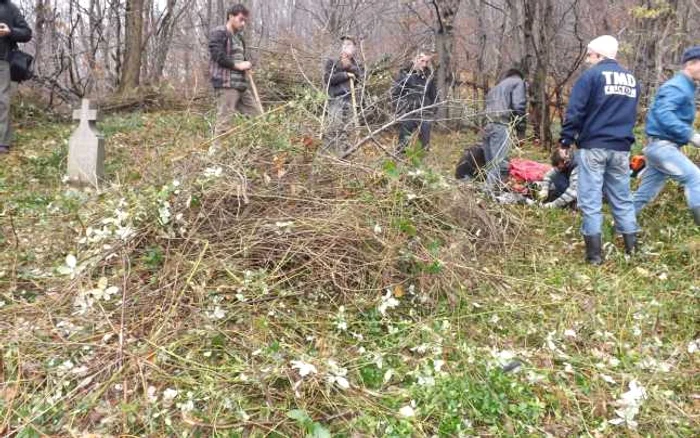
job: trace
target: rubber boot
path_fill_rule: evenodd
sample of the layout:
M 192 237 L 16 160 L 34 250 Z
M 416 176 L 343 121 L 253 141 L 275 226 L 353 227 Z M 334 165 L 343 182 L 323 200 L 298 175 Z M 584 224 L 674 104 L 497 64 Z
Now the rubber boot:
M 631 255 L 636 252 L 637 246 L 637 238 L 636 233 L 631 233 L 627 234 L 622 235 L 624 242 L 625 248 L 625 252 L 627 255 Z
M 585 236 L 584 237 L 586 249 L 586 261 L 591 264 L 595 265 L 599 265 L 603 263 L 602 252 L 602 237 L 599 233 L 595 235 Z
M 695 224 L 698 226 L 700 226 L 700 207 L 696 207 L 692 209 L 692 213 L 694 218 Z

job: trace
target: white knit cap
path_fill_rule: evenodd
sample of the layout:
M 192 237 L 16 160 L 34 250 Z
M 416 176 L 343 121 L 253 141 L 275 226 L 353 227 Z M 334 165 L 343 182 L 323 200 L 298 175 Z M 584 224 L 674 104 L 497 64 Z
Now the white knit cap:
M 619 45 L 617 39 L 612 36 L 608 35 L 604 35 L 594 39 L 588 44 L 587 48 L 591 51 L 610 59 L 615 59 L 616 57 Z

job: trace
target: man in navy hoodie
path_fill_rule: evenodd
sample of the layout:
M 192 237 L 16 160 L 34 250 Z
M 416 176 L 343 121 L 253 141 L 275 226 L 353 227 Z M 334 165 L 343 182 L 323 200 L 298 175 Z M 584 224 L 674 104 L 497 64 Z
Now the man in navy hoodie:
M 639 89 L 635 77 L 616 62 L 618 43 L 614 37 L 605 35 L 592 40 L 588 45 L 587 62 L 593 66 L 581 75 L 573 87 L 561 132 L 560 145 L 563 154 L 567 154 L 570 147 L 575 143 L 580 150 L 578 158 L 579 178 L 577 201 L 583 217 L 582 232 L 586 246 L 586 259 L 589 263 L 598 265 L 602 263 L 602 201 L 604 191 L 610 204 L 617 232 L 623 235 L 626 252 L 630 255 L 636 246 L 637 223 L 630 187 L 629 164 L 629 151 L 635 140 L 633 129 L 636 120 Z
M 682 70 L 660 87 L 646 120 L 646 132 L 649 142 L 644 151 L 647 165 L 639 188 L 634 197 L 635 210 L 638 212 L 662 190 L 668 178 L 672 178 L 684 186 L 688 205 L 694 217 L 695 224 L 700 226 L 700 169 L 681 151 L 681 147 L 689 143 L 700 149 L 700 133 L 692 129 L 696 113 L 695 96 L 696 86 L 695 81 L 700 81 L 700 46 L 694 46 L 685 51 L 681 58 Z

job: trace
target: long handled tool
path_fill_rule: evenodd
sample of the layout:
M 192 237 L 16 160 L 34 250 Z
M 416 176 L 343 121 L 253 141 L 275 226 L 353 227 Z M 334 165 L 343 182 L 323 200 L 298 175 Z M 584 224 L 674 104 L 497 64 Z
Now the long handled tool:
M 359 120 L 357 110 L 356 98 L 354 80 L 355 79 L 351 78 L 349 80 L 350 85 L 351 99 L 355 127 L 359 125 Z
M 253 71 L 249 70 L 246 72 L 251 88 L 256 104 L 261 115 L 264 112 L 257 88 L 254 81 L 252 72 Z

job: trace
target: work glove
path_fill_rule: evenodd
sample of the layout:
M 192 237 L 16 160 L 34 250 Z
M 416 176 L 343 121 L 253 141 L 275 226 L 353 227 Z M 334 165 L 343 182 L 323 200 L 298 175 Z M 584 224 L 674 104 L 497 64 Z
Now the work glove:
M 700 148 L 700 132 L 695 131 L 692 135 L 690 139 L 690 143 L 697 148 Z
M 536 196 L 538 200 L 543 201 L 547 199 L 548 197 L 548 191 L 547 189 L 543 189 L 539 191 L 538 191 Z
M 543 203 L 542 207 L 546 209 L 552 209 L 556 208 L 556 204 L 555 206 L 554 202 Z

